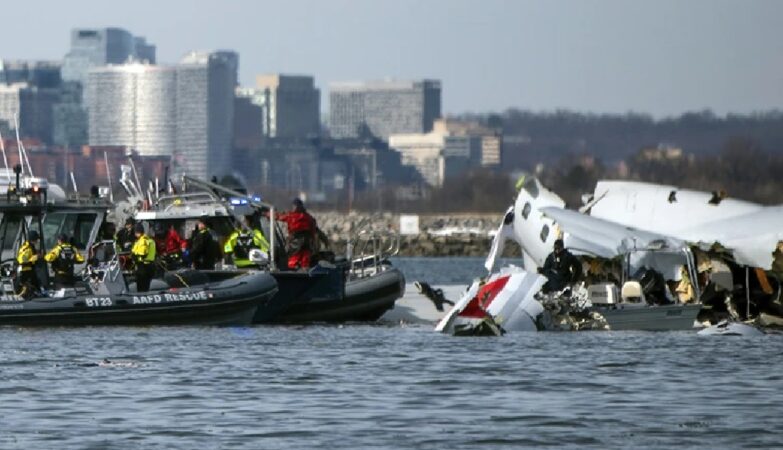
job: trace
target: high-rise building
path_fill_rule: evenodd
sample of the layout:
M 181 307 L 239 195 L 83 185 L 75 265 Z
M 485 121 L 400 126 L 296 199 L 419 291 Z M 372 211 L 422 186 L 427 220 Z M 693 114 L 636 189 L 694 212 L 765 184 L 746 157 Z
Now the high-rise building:
M 19 133 L 21 137 L 38 139 L 45 143 L 52 143 L 52 114 L 53 106 L 58 99 L 58 92 L 54 89 L 45 89 L 31 86 L 26 83 L 15 83 L 10 85 L 0 85 L 0 120 L 5 121 L 10 129 L 14 129 L 15 116 L 19 124 Z
M 221 51 L 209 53 L 194 52 L 185 56 L 177 66 L 157 66 L 138 62 L 94 68 L 89 71 L 84 96 L 89 119 L 89 143 L 94 146 L 124 146 L 135 150 L 142 155 L 173 156 L 173 173 L 204 178 L 229 174 L 231 170 L 231 144 L 233 127 L 234 93 L 237 82 L 238 56 L 234 52 Z
M 94 67 L 99 67 L 111 64 L 123 64 L 131 60 L 155 64 L 155 46 L 146 42 L 143 37 L 135 37 L 126 30 L 118 28 L 83 28 L 71 30 L 71 48 L 64 58 L 61 72 L 63 83 L 61 101 L 55 106 L 54 117 L 54 142 L 58 145 L 69 147 L 76 147 L 87 143 L 88 113 L 83 102 L 84 86 L 89 70 Z
M 262 107 L 262 129 L 264 137 L 281 138 L 300 138 L 317 137 L 320 133 L 320 91 L 315 87 L 313 77 L 275 74 L 256 76 L 256 89 L 249 91 L 254 103 Z
M 53 106 L 53 143 L 58 146 L 69 148 L 77 148 L 88 143 L 88 122 L 87 111 L 81 104 L 83 89 L 81 83 L 75 82 L 62 82 L 60 89 L 60 95 L 59 102 Z
M 329 119 L 331 135 L 338 138 L 349 137 L 362 137 L 369 134 L 387 140 L 391 134 L 424 133 L 432 129 L 433 121 L 441 115 L 441 86 L 438 80 L 423 80 L 419 81 L 384 81 L 349 83 L 335 83 L 330 85 L 330 112 Z
M 6 84 L 23 83 L 39 88 L 54 89 L 58 88 L 61 83 L 61 63 L 57 61 L 4 60 L 0 60 L 0 83 Z
M 131 63 L 120 65 L 110 65 L 91 69 L 88 73 L 85 88 L 85 105 L 88 111 L 89 133 L 89 145 L 94 146 L 123 146 L 136 150 L 141 156 L 170 156 L 174 153 L 176 129 L 176 71 L 174 67 L 153 65 L 138 63 Z
M 59 98 L 59 89 L 61 85 L 60 70 L 60 63 L 51 61 L 5 60 L 0 60 L 0 84 L 2 88 L 0 92 L 0 121 L 6 123 L 4 129 L 9 132 L 14 131 L 14 115 L 18 119 L 20 127 L 20 135 L 27 138 L 35 138 L 47 144 L 52 143 L 53 113 L 53 107 Z
M 145 39 L 140 37 L 134 37 L 129 31 L 119 28 L 100 28 L 98 29 L 72 29 L 71 34 L 71 48 L 64 58 L 62 72 L 62 80 L 69 81 L 84 82 L 90 68 L 110 64 L 122 64 L 131 59 L 155 63 L 155 46 L 147 43 Z
M 233 126 L 234 96 L 237 83 L 238 59 L 237 53 L 229 51 L 208 52 L 194 52 L 186 55 L 176 67 L 176 137 L 174 159 L 175 173 L 204 178 L 229 174 L 231 170 L 231 151 Z

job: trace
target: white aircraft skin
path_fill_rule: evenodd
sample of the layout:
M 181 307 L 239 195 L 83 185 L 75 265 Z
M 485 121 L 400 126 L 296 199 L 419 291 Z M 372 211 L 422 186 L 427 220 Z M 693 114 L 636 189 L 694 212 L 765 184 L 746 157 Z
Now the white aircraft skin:
M 524 266 L 526 270 L 535 272 L 535 268 L 542 266 L 553 248 L 554 242 L 558 237 L 559 231 L 554 221 L 540 212 L 544 208 L 551 207 L 563 209 L 566 203 L 555 193 L 547 189 L 534 177 L 528 175 L 525 179 L 514 203 L 508 210 L 506 217 L 513 212 L 513 221 L 509 224 L 504 223 L 500 226 L 486 262 L 485 266 L 489 272 L 493 271 L 497 259 L 501 254 L 506 240 L 511 239 L 517 242 L 522 249 Z
M 591 216 L 687 241 L 707 248 L 716 242 L 732 251 L 735 259 L 741 265 L 770 269 L 773 262 L 773 253 L 778 243 L 783 240 L 783 205 L 765 206 L 749 202 L 727 198 L 716 204 L 711 204 L 712 194 L 703 192 L 680 189 L 674 186 L 658 185 L 648 183 L 621 181 L 599 181 L 594 192 L 593 205 L 588 209 Z
M 540 309 L 540 304 L 532 298 L 534 289 L 505 294 L 506 290 L 523 287 L 539 289 L 543 281 L 535 273 L 551 252 L 556 239 L 562 236 L 566 247 L 575 253 L 588 254 L 610 258 L 630 254 L 631 270 L 644 266 L 655 268 L 668 279 L 679 279 L 680 269 L 687 261 L 688 244 L 698 244 L 706 248 L 717 242 L 730 250 L 738 264 L 769 269 L 772 264 L 772 253 L 783 238 L 783 206 L 769 207 L 733 199 L 724 199 L 717 204 L 711 204 L 712 194 L 647 183 L 614 181 L 599 181 L 592 201 L 585 208 L 590 215 L 566 209 L 564 201 L 553 192 L 544 188 L 535 177 L 527 177 L 522 184 L 514 204 L 509 209 L 496 235 L 485 265 L 490 274 L 494 272 L 506 240 L 515 240 L 522 249 L 525 269 L 504 268 L 500 272 L 509 271 L 516 277 L 526 277 L 525 282 L 511 283 L 497 296 L 498 302 L 486 310 L 490 314 L 502 308 L 504 314 L 495 317 L 504 326 L 503 318 L 513 311 L 525 320 L 513 324 L 521 330 L 529 330 L 533 319 Z M 459 313 L 476 295 L 479 285 L 475 283 L 438 328 L 439 332 L 453 329 L 456 324 L 474 319 L 459 317 Z

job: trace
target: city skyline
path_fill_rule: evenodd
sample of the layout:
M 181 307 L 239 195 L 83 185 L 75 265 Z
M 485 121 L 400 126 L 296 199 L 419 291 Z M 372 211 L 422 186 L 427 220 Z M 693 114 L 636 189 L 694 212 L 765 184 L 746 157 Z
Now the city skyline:
M 783 104 L 783 58 L 779 58 L 783 33 L 776 22 L 783 14 L 783 3 L 771 1 L 738 2 L 726 1 L 659 2 L 651 3 L 608 1 L 575 2 L 491 1 L 397 1 L 263 2 L 230 1 L 193 7 L 185 2 L 154 3 L 146 0 L 124 5 L 85 0 L 68 3 L 36 2 L 6 5 L 6 17 L 36 17 L 36 21 L 9 20 L 0 43 L 0 57 L 10 59 L 61 59 L 68 50 L 69 30 L 80 27 L 122 27 L 146 38 L 157 46 L 159 63 L 172 64 L 192 50 L 234 50 L 240 54 L 240 82 L 249 87 L 259 73 L 311 74 L 324 95 L 321 110 L 328 111 L 328 85 L 333 82 L 386 79 L 439 79 L 443 84 L 443 109 L 446 114 L 501 111 L 511 107 L 536 111 L 560 109 L 601 113 L 643 112 L 659 117 L 708 108 L 719 114 L 779 109 Z

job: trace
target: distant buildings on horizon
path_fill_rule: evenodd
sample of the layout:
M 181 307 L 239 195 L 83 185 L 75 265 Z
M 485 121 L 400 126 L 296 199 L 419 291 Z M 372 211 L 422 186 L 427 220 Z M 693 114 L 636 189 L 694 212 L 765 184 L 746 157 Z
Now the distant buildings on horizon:
M 487 130 L 472 124 L 441 123 L 441 83 L 437 80 L 343 82 L 330 84 L 329 126 L 321 123 L 320 92 L 312 75 L 259 74 L 253 87 L 238 86 L 239 55 L 233 51 L 191 52 L 174 65 L 156 65 L 156 46 L 121 28 L 72 29 L 70 49 L 61 61 L 0 61 L 0 130 L 6 135 L 14 130 L 14 116 L 19 116 L 21 135 L 53 148 L 125 148 L 143 158 L 169 158 L 172 174 L 187 174 L 203 178 L 235 174 L 251 185 L 268 185 L 311 193 L 315 197 L 361 188 L 377 188 L 385 184 L 419 182 L 438 187 L 447 178 L 475 166 L 498 167 L 502 140 L 495 130 Z

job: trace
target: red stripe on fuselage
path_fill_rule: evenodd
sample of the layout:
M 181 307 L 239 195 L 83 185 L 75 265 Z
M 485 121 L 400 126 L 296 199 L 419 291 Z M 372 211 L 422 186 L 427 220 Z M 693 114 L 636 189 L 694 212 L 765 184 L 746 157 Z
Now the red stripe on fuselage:
M 504 276 L 482 286 L 479 290 L 477 294 L 458 315 L 459 317 L 474 318 L 483 318 L 487 315 L 485 311 L 496 297 L 503 289 L 511 276 Z

